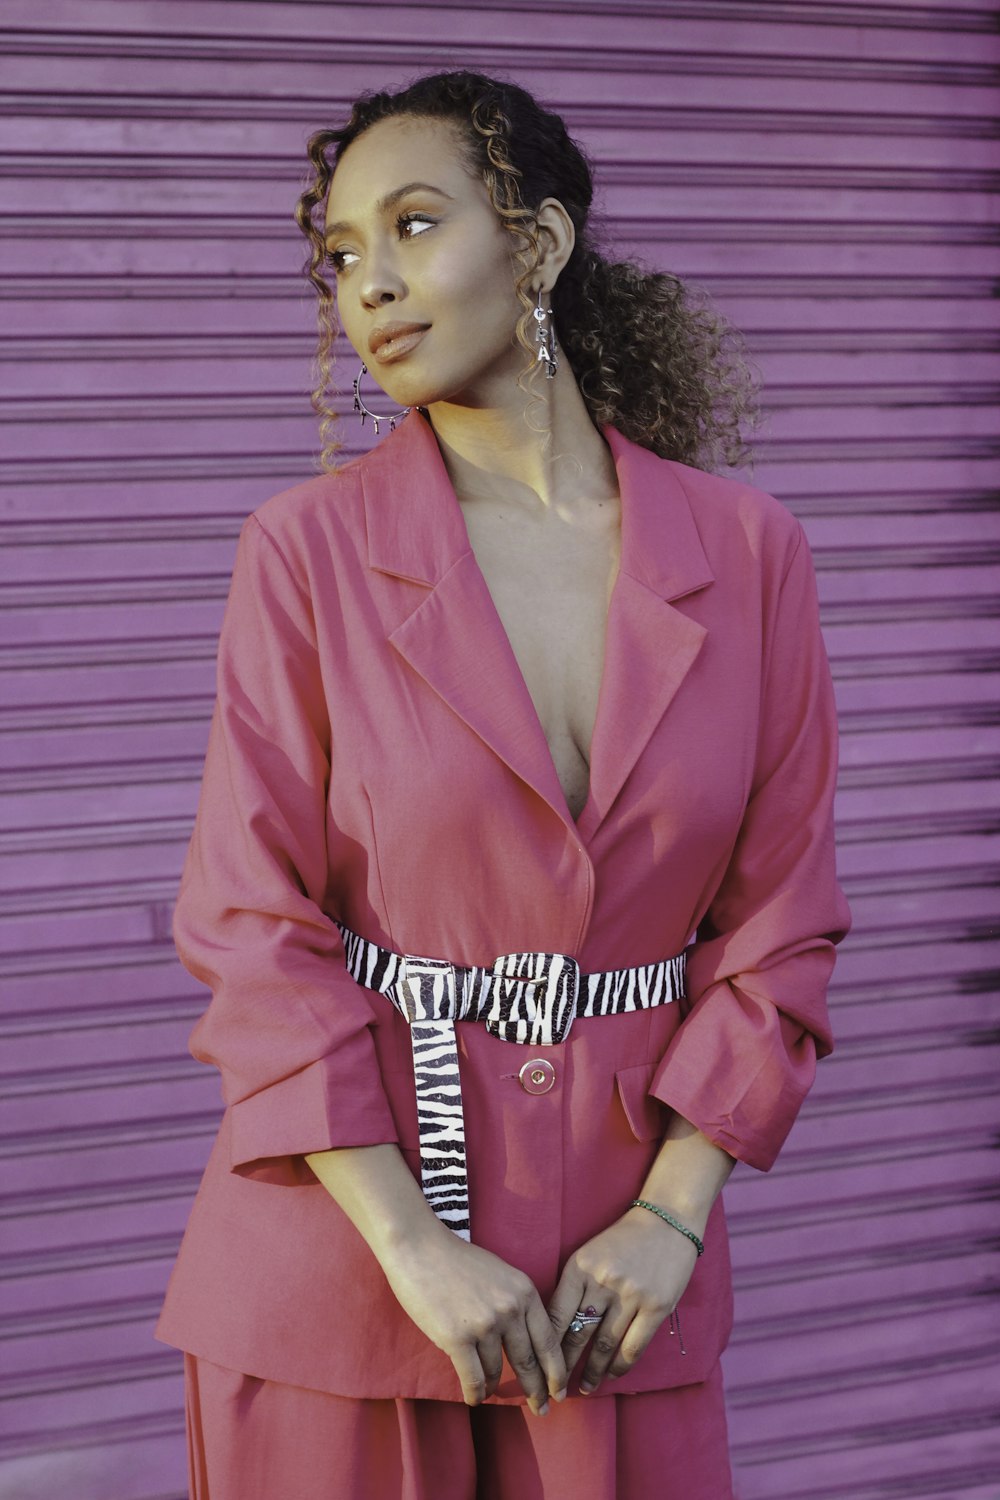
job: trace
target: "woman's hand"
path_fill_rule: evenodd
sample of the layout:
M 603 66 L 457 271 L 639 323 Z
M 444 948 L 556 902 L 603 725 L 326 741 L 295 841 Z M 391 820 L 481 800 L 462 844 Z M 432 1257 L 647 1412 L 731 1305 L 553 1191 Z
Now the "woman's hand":
M 665 1317 L 672 1312 L 687 1285 L 698 1256 L 693 1243 L 644 1209 L 630 1209 L 616 1222 L 583 1245 L 566 1263 L 549 1308 L 549 1317 L 564 1354 L 567 1370 L 572 1372 L 587 1341 L 593 1340 L 581 1380 L 581 1391 L 595 1390 L 603 1376 L 618 1377 L 629 1371 L 643 1353 Z M 585 1326 L 577 1335 L 568 1330 L 576 1312 L 591 1306 L 605 1317 L 599 1325 Z
M 433 1343 L 452 1359 L 467 1405 L 478 1405 L 498 1389 L 504 1350 L 535 1414 L 545 1415 L 548 1396 L 563 1400 L 568 1376 L 559 1339 L 531 1278 L 490 1252 L 460 1239 L 436 1220 L 397 1253 L 381 1256 L 381 1263 L 394 1294 L 408 1315 Z

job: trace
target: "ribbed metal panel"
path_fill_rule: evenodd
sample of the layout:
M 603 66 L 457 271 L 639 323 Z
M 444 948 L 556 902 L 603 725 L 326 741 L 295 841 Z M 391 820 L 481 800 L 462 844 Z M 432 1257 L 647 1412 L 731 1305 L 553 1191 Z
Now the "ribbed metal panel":
M 765 1176 L 739 1166 L 726 1189 L 737 1281 L 737 1326 L 725 1363 L 740 1500 L 998 1500 L 997 1142 L 1000 518 L 997 510 L 996 41 L 993 5 L 744 3 L 340 4 L 200 0 L 7 0 L 1 17 L 0 378 L 5 396 L 0 753 L 0 979 L 4 992 L 3 1395 L 0 1496 L 178 1500 L 185 1494 L 181 1360 L 150 1337 L 162 1290 L 219 1117 L 218 1077 L 190 1060 L 185 1041 L 207 998 L 175 961 L 169 918 L 195 805 L 214 689 L 214 652 L 240 521 L 260 501 L 311 473 L 317 438 L 307 399 L 315 317 L 291 210 L 304 172 L 304 139 L 360 89 L 448 65 L 507 70 L 561 112 L 599 160 L 604 207 L 621 248 L 706 287 L 747 337 L 764 375 L 769 419 L 752 477 L 801 516 L 814 551 L 842 721 L 841 870 L 856 918 L 832 987 L 837 1044 L 775 1169 Z

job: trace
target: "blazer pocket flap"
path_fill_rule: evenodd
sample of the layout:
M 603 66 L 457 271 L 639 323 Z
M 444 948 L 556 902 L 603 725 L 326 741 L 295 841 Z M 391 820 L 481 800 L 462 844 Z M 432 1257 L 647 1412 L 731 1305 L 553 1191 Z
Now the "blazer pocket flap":
M 659 1064 L 652 1062 L 626 1068 L 616 1071 L 616 1084 L 623 1108 L 630 1127 L 637 1140 L 647 1140 L 662 1136 L 666 1128 L 670 1109 L 647 1091 Z

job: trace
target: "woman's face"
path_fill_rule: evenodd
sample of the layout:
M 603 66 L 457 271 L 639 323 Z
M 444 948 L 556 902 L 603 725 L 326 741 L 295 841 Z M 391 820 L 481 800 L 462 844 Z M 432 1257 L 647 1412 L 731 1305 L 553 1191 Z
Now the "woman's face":
M 344 153 L 333 176 L 326 207 L 327 247 L 335 280 L 340 321 L 352 346 L 386 394 L 401 406 L 428 406 L 437 401 L 453 401 L 472 406 L 498 406 L 508 402 L 526 356 L 513 331 L 523 308 L 514 291 L 513 237 L 500 224 L 481 178 L 471 176 L 461 160 L 453 126 L 436 119 L 407 116 L 382 120 L 356 139 Z M 419 325 L 422 332 L 373 352 L 369 337 L 392 323 Z

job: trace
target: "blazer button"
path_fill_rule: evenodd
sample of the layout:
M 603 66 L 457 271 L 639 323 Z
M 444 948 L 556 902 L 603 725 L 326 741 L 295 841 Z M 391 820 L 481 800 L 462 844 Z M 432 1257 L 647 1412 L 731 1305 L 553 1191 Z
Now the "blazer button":
M 539 1059 L 535 1058 L 526 1062 L 519 1071 L 519 1079 L 524 1090 L 530 1094 L 538 1095 L 546 1093 L 552 1088 L 555 1081 L 555 1070 L 553 1064 L 546 1059 Z

